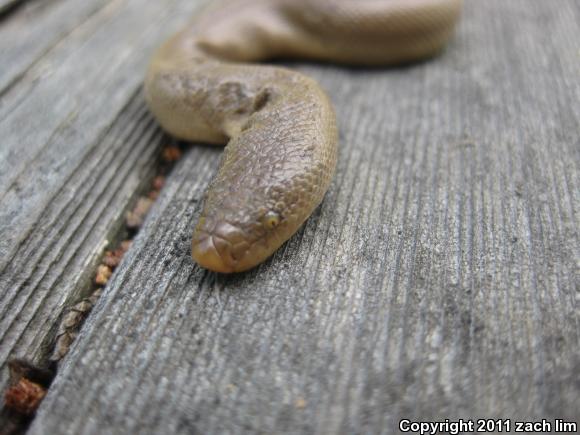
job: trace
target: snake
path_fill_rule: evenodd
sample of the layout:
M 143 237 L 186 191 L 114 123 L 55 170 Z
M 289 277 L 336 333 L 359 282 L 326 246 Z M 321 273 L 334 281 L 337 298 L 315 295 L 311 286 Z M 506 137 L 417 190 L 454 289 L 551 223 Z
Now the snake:
M 276 59 L 297 59 L 369 67 L 404 64 L 431 57 L 442 51 L 452 35 L 462 7 L 462 0 L 228 0 L 211 2 L 182 29 L 169 38 L 154 52 L 145 75 L 144 91 L 148 107 L 163 129 L 178 140 L 225 145 L 216 173 L 205 193 L 198 221 L 193 231 L 191 256 L 201 267 L 219 273 L 244 272 L 264 262 L 297 231 L 322 201 L 331 183 L 337 165 L 338 131 L 336 115 L 329 97 L 316 81 L 303 73 L 278 65 L 266 65 L 265 61 Z

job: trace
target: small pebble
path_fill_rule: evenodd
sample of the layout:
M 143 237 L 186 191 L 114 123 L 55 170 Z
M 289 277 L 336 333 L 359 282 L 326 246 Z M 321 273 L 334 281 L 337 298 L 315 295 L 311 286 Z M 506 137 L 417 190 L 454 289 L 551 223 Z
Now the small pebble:
M 122 250 L 123 254 L 127 252 L 131 246 L 132 242 L 132 240 L 124 240 L 120 245 L 120 249 Z
M 5 394 L 5 403 L 6 407 L 24 415 L 33 415 L 40 403 L 46 394 L 46 390 L 42 386 L 31 381 L 23 377 L 14 385 L 9 388 L 8 389 Z
M 162 155 L 162 159 L 167 162 L 174 162 L 180 159 L 182 154 L 181 150 L 176 146 L 168 146 L 163 149 Z
M 106 251 L 102 262 L 106 265 L 113 269 L 117 267 L 120 263 L 126 251 L 121 245 L 120 247 L 112 251 Z
M 133 210 L 127 213 L 126 218 L 126 224 L 127 228 L 132 229 L 138 229 L 143 223 L 145 217 L 147 213 L 151 207 L 153 203 L 153 199 L 146 197 L 140 197 L 135 206 Z
M 102 264 L 98 266 L 97 270 L 97 274 L 95 279 L 95 283 L 98 285 L 106 285 L 106 284 L 111 276 L 112 275 L 112 271 L 110 267 L 106 265 Z
M 72 344 L 76 338 L 77 334 L 78 333 L 74 332 L 67 331 L 57 337 L 56 343 L 53 352 L 51 356 L 51 361 L 55 361 L 59 362 L 66 356 Z
M 161 175 L 154 177 L 154 179 L 152 185 L 153 189 L 158 191 L 162 189 L 165 183 L 165 177 Z

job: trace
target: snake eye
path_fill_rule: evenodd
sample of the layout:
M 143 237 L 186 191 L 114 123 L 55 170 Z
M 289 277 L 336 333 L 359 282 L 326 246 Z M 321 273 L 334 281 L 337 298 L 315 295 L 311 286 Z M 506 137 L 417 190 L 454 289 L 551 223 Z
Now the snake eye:
M 268 229 L 272 229 L 278 226 L 281 220 L 280 216 L 277 212 L 270 211 L 264 216 L 263 220 L 264 224 Z

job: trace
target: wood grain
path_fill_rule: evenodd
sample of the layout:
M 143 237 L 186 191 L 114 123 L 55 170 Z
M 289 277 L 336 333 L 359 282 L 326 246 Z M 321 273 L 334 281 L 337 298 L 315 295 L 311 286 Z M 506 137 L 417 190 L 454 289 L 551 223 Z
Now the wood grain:
M 324 202 L 299 233 L 269 261 L 250 273 L 227 278 L 203 271 L 191 263 L 188 243 L 203 193 L 219 161 L 219 149 L 194 145 L 175 169 L 126 258 L 113 277 L 58 374 L 30 430 L 30 434 L 173 434 L 286 433 L 299 434 L 396 433 L 399 419 L 517 418 L 578 419 L 580 356 L 579 215 L 580 95 L 578 43 L 580 15 L 576 2 L 532 0 L 467 2 L 458 33 L 443 56 L 405 68 L 364 70 L 322 65 L 291 64 L 319 81 L 332 98 L 338 113 L 341 137 L 338 173 Z M 78 283 L 63 287 L 42 284 L 40 270 L 55 282 L 91 267 L 75 258 L 90 258 L 93 224 L 78 210 L 103 209 L 103 222 L 115 222 L 125 201 L 103 198 L 102 190 L 85 187 L 92 166 L 71 151 L 79 133 L 53 141 L 66 148 L 37 148 L 46 158 L 29 167 L 20 202 L 31 217 L 20 228 L 6 211 L 0 214 L 4 227 L 2 287 L 12 290 L 3 294 L 12 330 L 27 338 L 45 334 L 50 315 L 29 313 L 57 308 Z M 120 157 L 135 152 L 144 163 L 162 138 L 146 113 L 137 87 L 146 49 L 131 49 L 137 43 L 149 48 L 168 29 L 158 15 L 166 12 L 157 2 L 122 1 L 109 20 L 94 21 L 94 31 L 108 35 L 116 28 L 115 44 L 80 42 L 75 55 L 113 56 L 115 68 L 98 70 L 73 63 L 55 68 L 56 77 L 24 98 L 21 107 L 32 106 L 31 98 L 55 102 L 58 82 L 68 78 L 72 92 L 31 131 L 38 144 L 50 137 L 77 97 L 92 103 L 85 110 L 97 125 L 88 129 L 85 149 L 100 169 L 102 148 L 111 150 L 104 185 L 120 184 L 133 160 Z M 64 157 L 76 171 L 70 182 L 43 183 L 42 171 L 53 170 Z M 148 23 L 147 41 L 125 28 L 132 22 Z M 39 211 L 40 198 L 52 191 L 62 195 Z M 142 149 L 112 140 L 125 131 Z M 77 205 L 65 208 L 64 196 Z M 173 0 L 175 6 L 191 2 Z
M 167 142 L 146 109 L 140 92 L 144 68 L 153 49 L 170 30 L 167 26 L 178 26 L 197 6 L 191 2 L 160 2 L 144 8 L 145 1 L 73 2 L 63 1 L 49 4 L 59 13 L 45 9 L 32 15 L 42 28 L 32 31 L 33 22 L 25 26 L 28 32 L 11 23 L 23 23 L 20 9 L 0 27 L 0 34 L 11 29 L 23 52 L 15 57 L 12 72 L 3 70 L 0 79 L 11 83 L 0 100 L 0 165 L 0 310 L 0 388 L 4 388 L 8 375 L 5 363 L 10 358 L 22 356 L 37 362 L 44 358 L 58 319 L 65 305 L 75 301 L 90 285 L 98 258 L 120 226 L 126 209 L 149 181 L 162 143 Z M 63 28 L 70 24 L 62 21 L 63 7 L 76 19 L 74 29 L 67 33 Z M 0 58 L 10 55 L 9 43 L 0 36 Z M 32 62 L 22 60 L 31 49 L 38 58 Z M 35 42 L 42 34 L 53 43 Z M 53 24 L 45 27 L 45 19 Z

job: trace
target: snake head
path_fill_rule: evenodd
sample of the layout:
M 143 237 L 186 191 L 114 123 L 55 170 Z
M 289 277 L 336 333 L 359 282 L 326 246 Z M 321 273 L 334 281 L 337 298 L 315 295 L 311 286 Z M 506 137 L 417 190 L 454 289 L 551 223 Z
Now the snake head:
M 262 262 L 274 252 L 292 233 L 289 229 L 289 223 L 279 212 L 272 209 L 261 208 L 250 219 L 238 220 L 232 219 L 228 220 L 222 219 L 215 220 L 202 217 L 196 227 L 192 241 L 192 258 L 203 267 L 216 272 L 225 273 L 239 272 L 247 270 Z

